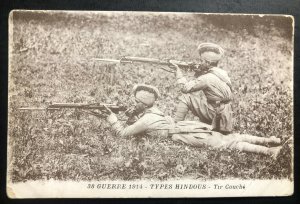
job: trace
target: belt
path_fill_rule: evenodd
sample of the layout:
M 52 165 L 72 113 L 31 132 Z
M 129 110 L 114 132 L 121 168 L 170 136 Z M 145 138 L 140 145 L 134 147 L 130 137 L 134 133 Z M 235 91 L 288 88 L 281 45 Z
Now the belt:
M 218 105 L 224 104 L 228 104 L 232 101 L 230 100 L 228 100 L 218 101 L 208 100 L 208 103 Z
M 155 130 L 166 130 L 168 131 L 168 135 L 178 134 L 183 133 L 181 134 L 192 133 L 210 133 L 211 135 L 212 131 L 211 130 L 203 128 L 187 128 L 189 127 L 184 128 L 168 127 L 164 128 L 158 128 Z
M 188 133 L 210 133 L 211 135 L 212 131 L 211 130 L 197 129 L 190 129 L 186 128 L 188 129 L 172 129 L 168 130 L 169 135 L 176 134 L 178 134 L 183 133 L 181 134 Z

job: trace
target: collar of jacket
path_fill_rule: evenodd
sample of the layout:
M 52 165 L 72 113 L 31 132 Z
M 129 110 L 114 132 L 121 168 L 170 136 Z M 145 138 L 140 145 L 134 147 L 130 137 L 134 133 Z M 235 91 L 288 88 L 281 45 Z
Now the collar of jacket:
M 164 116 L 164 113 L 161 111 L 155 106 L 152 107 L 147 109 L 141 116 L 146 115 L 144 114 L 149 114 L 149 113 L 158 115 L 163 116 Z

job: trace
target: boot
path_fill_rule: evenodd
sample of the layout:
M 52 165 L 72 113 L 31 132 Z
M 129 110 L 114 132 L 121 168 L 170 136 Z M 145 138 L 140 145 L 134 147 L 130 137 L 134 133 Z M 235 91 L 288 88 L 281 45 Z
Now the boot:
M 278 147 L 273 147 L 269 148 L 269 152 L 272 159 L 277 160 L 277 159 L 281 152 L 282 148 L 282 146 L 276 146 Z

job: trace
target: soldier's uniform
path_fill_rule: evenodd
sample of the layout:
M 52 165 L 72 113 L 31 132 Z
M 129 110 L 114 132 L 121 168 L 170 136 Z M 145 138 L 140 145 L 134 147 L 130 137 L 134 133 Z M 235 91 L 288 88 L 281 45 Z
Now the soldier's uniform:
M 179 73 L 177 76 L 177 81 L 181 88 L 183 95 L 179 98 L 181 102 L 177 107 L 175 115 L 175 121 L 180 121 L 184 120 L 188 110 L 191 110 L 194 115 L 199 117 L 199 120 L 212 125 L 214 130 L 224 133 L 228 133 L 232 131 L 232 107 L 231 109 L 232 92 L 231 81 L 226 71 L 218 67 L 213 67 L 205 74 L 200 76 L 194 80 L 189 81 Z M 220 46 L 209 43 L 204 43 L 199 45 L 198 50 L 201 58 L 211 62 L 218 62 L 222 58 L 224 51 Z
M 136 122 L 129 126 L 125 127 L 123 125 L 120 121 L 110 122 L 114 131 L 118 136 L 125 137 L 136 135 L 143 133 L 150 136 L 154 136 L 167 137 L 168 133 L 169 122 L 162 112 L 155 107 L 152 107 L 147 110 L 140 117 Z
M 141 134 L 142 133 L 152 136 L 156 136 L 158 135 L 167 137 L 168 133 L 167 128 L 166 128 L 169 124 L 169 122 L 162 112 L 156 107 L 154 105 L 155 102 L 160 95 L 160 94 L 157 88 L 152 86 L 143 84 L 138 84 L 133 89 L 133 94 L 137 100 L 148 106 L 148 107 L 144 112 L 139 115 L 137 120 L 133 124 L 128 126 L 125 128 L 121 122 L 117 118 L 113 113 L 107 118 L 108 122 L 112 125 L 112 129 L 114 130 L 117 135 L 124 137 Z
M 125 137 L 144 134 L 154 137 L 171 137 L 175 141 L 181 141 L 189 145 L 198 146 L 208 145 L 217 148 L 223 148 L 236 149 L 242 151 L 260 153 L 268 155 L 274 155 L 278 149 L 274 149 L 263 146 L 272 143 L 279 144 L 281 139 L 273 137 L 268 138 L 260 137 L 244 134 L 233 134 L 223 135 L 218 132 L 212 131 L 212 126 L 198 121 L 181 121 L 176 123 L 169 117 L 164 115 L 159 109 L 154 106 L 152 106 L 143 113 L 136 122 L 129 126 L 125 127 L 117 118 L 113 113 L 106 118 L 111 125 L 114 132 L 119 136 Z M 134 95 L 145 103 L 151 102 L 148 105 L 152 105 L 157 98 L 153 94 L 141 89 L 139 91 L 135 92 Z M 146 85 L 149 89 L 151 86 Z

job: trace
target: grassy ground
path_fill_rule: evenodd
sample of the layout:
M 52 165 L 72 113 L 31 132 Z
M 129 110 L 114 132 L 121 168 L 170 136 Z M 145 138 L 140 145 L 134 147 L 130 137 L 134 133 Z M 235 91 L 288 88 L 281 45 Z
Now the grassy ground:
M 107 65 L 91 61 L 91 57 L 112 58 L 118 59 L 123 56 L 135 56 L 174 59 L 186 61 L 195 61 L 197 57 L 196 49 L 199 42 L 212 42 L 220 44 L 226 51 L 226 56 L 220 66 L 229 72 L 233 85 L 235 96 L 233 103 L 235 122 L 235 131 L 266 137 L 273 135 L 285 139 L 292 137 L 292 48 L 290 28 L 282 25 L 290 24 L 290 19 L 286 18 L 278 20 L 266 17 L 253 17 L 249 16 L 241 18 L 193 15 L 161 14 L 146 15 L 142 13 L 128 14 L 121 13 L 115 14 L 105 13 L 101 15 L 91 13 L 82 15 L 74 13 L 14 13 L 13 20 L 10 56 L 9 103 L 9 130 L 11 153 L 9 167 L 12 181 L 18 181 L 55 178 L 64 180 L 71 179 L 79 180 L 122 179 L 126 180 L 143 178 L 160 179 L 178 178 L 217 179 L 231 178 L 252 179 L 291 178 L 291 153 L 287 148 L 276 162 L 265 156 L 228 150 L 217 151 L 208 147 L 196 148 L 173 142 L 167 139 L 142 137 L 119 138 L 111 134 L 108 124 L 96 118 L 76 111 L 66 110 L 51 112 L 21 112 L 15 108 L 23 106 L 45 106 L 53 102 L 85 102 L 127 103 L 132 86 L 137 83 L 147 83 L 157 86 L 162 94 L 158 106 L 168 115 L 173 115 L 177 98 L 181 92 L 175 87 L 175 75 L 162 71 L 158 67 L 146 65 Z

